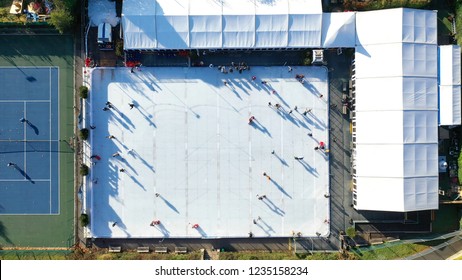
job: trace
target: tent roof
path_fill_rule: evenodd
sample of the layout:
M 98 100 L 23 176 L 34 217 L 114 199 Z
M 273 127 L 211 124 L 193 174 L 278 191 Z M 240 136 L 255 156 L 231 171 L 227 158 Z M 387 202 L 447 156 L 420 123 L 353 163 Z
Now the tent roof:
M 403 212 L 423 210 L 434 209 L 438 209 L 438 177 L 408 178 L 410 179 L 383 177 L 362 177 L 357 179 L 358 184 L 357 203 L 356 207 L 359 209 L 366 209 L 382 211 L 390 211 Z
M 439 85 L 439 99 L 440 125 L 460 125 L 462 120 L 461 113 L 461 57 L 461 51 L 460 46 L 454 45 L 450 45 L 446 46 L 439 46 Z
M 438 46 L 439 54 L 439 85 L 461 85 L 461 50 L 460 46 L 456 45 L 448 45 L 444 46 Z
M 124 49 L 179 49 L 202 48 L 262 48 L 321 47 L 322 8 L 320 0 L 275 0 L 271 1 L 251 0 L 189 0 L 181 1 L 159 0 L 125 0 L 122 13 L 123 17 L 122 22 L 124 34 Z
M 422 10 L 401 8 L 389 9 L 356 13 L 356 20 L 356 44 L 361 45 L 382 44 L 404 42 L 412 43 L 437 44 L 437 11 Z
M 385 111 L 408 110 L 438 110 L 438 96 L 437 81 L 435 78 L 403 77 L 399 76 L 397 77 L 387 77 L 360 79 L 356 79 L 356 87 L 360 89 L 356 91 L 356 102 L 355 107 L 356 111 Z
M 462 121 L 461 116 L 461 108 L 462 104 L 461 99 L 461 85 L 456 85 L 452 86 L 450 85 L 448 86 L 439 86 L 439 103 L 440 107 L 439 112 L 439 125 L 461 125 Z
M 354 139 L 355 139 L 354 162 L 356 189 L 356 208 L 362 210 L 407 211 L 413 211 L 438 208 L 438 125 L 437 78 L 438 72 L 436 34 L 436 12 L 431 11 L 404 9 L 395 9 L 356 13 L 356 22 L 355 87 L 356 93 Z
M 355 55 L 356 69 L 356 78 L 388 77 L 401 76 L 428 77 L 437 77 L 437 46 L 432 44 L 393 43 L 388 44 L 378 44 L 357 46 Z
M 322 48 L 336 48 L 338 47 L 351 48 L 355 47 L 356 31 L 356 12 L 345 12 L 341 13 L 324 13 L 322 20 Z

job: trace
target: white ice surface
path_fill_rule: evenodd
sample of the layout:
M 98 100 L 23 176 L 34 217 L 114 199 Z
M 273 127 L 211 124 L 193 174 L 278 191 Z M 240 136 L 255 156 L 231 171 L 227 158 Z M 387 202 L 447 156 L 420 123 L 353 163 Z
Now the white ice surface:
M 304 236 L 314 236 L 319 233 L 325 236 L 329 233 L 329 199 L 323 196 L 329 191 L 328 157 L 322 152 L 313 150 L 319 140 L 328 143 L 328 91 L 327 70 L 322 67 L 294 67 L 290 74 L 287 67 L 252 67 L 251 72 L 222 74 L 215 68 L 143 68 L 131 74 L 128 68 L 95 68 L 91 74 L 91 123 L 97 127 L 91 131 L 92 152 L 103 158 L 92 167 L 91 176 L 98 181 L 91 188 L 91 228 L 93 237 L 111 237 L 115 238 L 134 237 L 151 238 L 160 237 L 247 237 L 250 231 L 257 237 L 270 237 L 288 236 L 299 232 Z M 281 104 L 283 109 L 279 111 L 268 106 L 268 102 Z M 297 74 L 304 74 L 306 82 L 302 84 L 293 77 Z M 102 110 L 108 100 L 116 107 L 110 111 Z M 149 226 L 152 220 L 161 220 L 161 226 Z M 247 123 L 252 114 L 257 120 L 252 126 Z M 302 115 L 305 108 L 313 108 L 312 114 Z M 257 194 L 267 196 L 266 200 L 257 200 Z M 288 111 L 296 106 L 298 110 L 289 115 Z M 122 157 L 111 157 L 114 152 L 119 152 Z M 303 161 L 296 161 L 293 156 L 304 157 Z M 131 110 L 128 104 L 134 102 L 137 106 Z M 115 135 L 115 140 L 106 139 L 107 135 Z M 191 224 L 200 224 L 199 229 L 193 229 Z M 271 181 L 263 176 L 264 171 L 271 177 Z M 253 74 L 258 78 L 255 82 L 250 81 Z M 126 173 L 118 172 L 123 167 Z M 265 87 L 262 80 L 269 82 Z M 311 130 L 313 138 L 307 135 Z
M 92 26 L 97 26 L 102 23 L 107 23 L 111 24 L 114 28 L 119 22 L 120 18 L 116 16 L 115 1 L 112 2 L 108 0 L 89 0 L 88 7 L 88 16 L 90 20 Z

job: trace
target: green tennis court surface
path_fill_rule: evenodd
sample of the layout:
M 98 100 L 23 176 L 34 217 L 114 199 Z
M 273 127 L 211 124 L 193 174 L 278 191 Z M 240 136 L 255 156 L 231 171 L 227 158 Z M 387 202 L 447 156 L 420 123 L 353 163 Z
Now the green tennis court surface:
M 0 244 L 1 248 L 12 247 L 70 247 L 73 243 L 73 216 L 74 204 L 73 151 L 68 141 L 73 135 L 73 39 L 69 36 L 45 35 L 0 35 L 0 74 L 1 78 L 0 97 L 0 106 L 4 113 L 1 120 L 0 159 L 0 196 Z M 15 166 L 7 165 L 14 162 Z

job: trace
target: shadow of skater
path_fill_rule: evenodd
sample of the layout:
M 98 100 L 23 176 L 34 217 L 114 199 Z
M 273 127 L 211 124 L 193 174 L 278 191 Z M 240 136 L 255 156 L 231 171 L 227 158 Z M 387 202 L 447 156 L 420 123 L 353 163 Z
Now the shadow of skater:
M 159 224 L 155 226 L 157 230 L 158 229 L 161 232 L 164 237 L 168 237 L 170 236 L 170 232 L 167 230 L 163 224 Z
M 27 175 L 24 171 L 25 170 L 23 170 L 15 164 L 14 167 L 17 170 L 21 173 L 21 175 L 25 177 L 25 179 L 26 179 L 32 183 L 32 184 L 36 184 L 35 183 L 31 178 L 31 177 Z
M 39 135 L 39 129 L 33 124 L 28 120 L 26 120 L 26 122 L 34 131 L 36 135 Z
M 272 201 L 267 198 L 262 200 L 272 211 L 281 216 L 284 216 L 285 214 L 285 212 L 280 208 L 275 205 Z
M 267 134 L 271 139 L 272 137 L 272 136 L 267 129 L 267 128 L 262 125 L 255 119 L 249 124 L 255 129 L 256 129 L 260 130 L 263 133 Z
M 164 196 L 159 195 L 159 198 L 162 199 L 165 204 L 171 209 L 177 213 L 180 214 L 176 207 L 173 205 L 167 200 L 163 197 Z
M 145 191 L 146 191 L 145 187 L 133 176 L 130 176 L 130 177 L 133 181 L 134 183 L 138 185 Z
M 198 231 L 196 232 L 200 232 L 198 233 L 203 237 L 207 237 L 207 235 L 205 231 L 204 231 L 200 226 L 194 229 Z
M 318 173 L 316 169 L 309 164 L 304 160 L 303 159 L 301 160 L 297 160 L 305 169 L 306 170 L 312 174 L 313 176 L 318 177 Z
M 289 167 L 289 166 L 285 160 L 281 158 L 278 154 L 274 153 L 273 153 L 274 155 L 281 163 L 282 164 L 288 167 Z
M 270 179 L 270 180 L 278 189 L 280 191 L 285 195 L 291 199 L 293 198 L 278 184 L 278 183 L 271 178 Z

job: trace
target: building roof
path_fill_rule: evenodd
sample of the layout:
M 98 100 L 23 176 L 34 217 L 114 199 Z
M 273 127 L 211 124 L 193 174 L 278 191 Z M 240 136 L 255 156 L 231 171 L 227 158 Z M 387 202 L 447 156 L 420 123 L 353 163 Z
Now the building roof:
M 324 13 L 322 20 L 322 47 L 325 48 L 354 48 L 356 39 L 356 12 L 344 12 L 340 13 Z
M 439 101 L 440 110 L 439 121 L 440 125 L 461 125 L 461 51 L 460 46 L 455 45 L 439 46 Z
M 278 48 L 321 47 L 322 8 L 321 2 L 317 0 L 279 0 L 267 1 L 235 0 L 188 0 L 182 1 L 154 0 L 130 0 L 125 0 L 122 13 L 122 23 L 124 35 L 124 49 L 192 49 L 237 48 Z
M 355 126 L 354 132 L 355 144 L 354 159 L 356 198 L 356 209 L 406 212 L 438 208 L 438 124 L 437 77 L 436 12 L 432 11 L 401 9 L 395 9 L 360 13 L 356 15 L 357 42 L 355 60 L 356 89 Z

